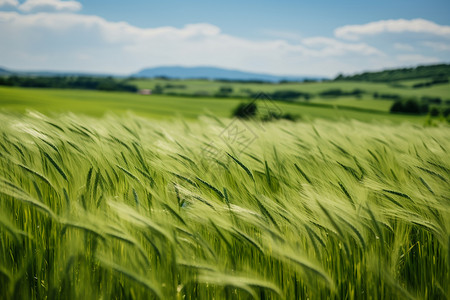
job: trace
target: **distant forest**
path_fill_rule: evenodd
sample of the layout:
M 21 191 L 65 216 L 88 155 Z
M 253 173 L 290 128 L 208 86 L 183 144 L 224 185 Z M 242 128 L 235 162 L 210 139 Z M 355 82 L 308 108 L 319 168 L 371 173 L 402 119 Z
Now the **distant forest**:
M 431 80 L 428 84 L 447 83 L 450 75 L 450 64 L 437 64 L 439 65 L 424 66 L 420 66 L 413 68 L 407 68 L 387 70 L 382 71 L 378 72 L 367 72 L 355 75 L 348 75 L 350 76 L 340 75 L 334 79 L 337 81 L 357 81 L 380 82 L 390 82 L 394 81 L 405 80 L 422 79 L 427 78 Z
M 98 77 L 76 76 L 62 76 L 44 77 L 20 76 L 15 75 L 7 77 L 0 77 L 0 86 L 28 87 L 39 88 L 48 88 L 71 89 L 84 89 L 91 90 L 112 91 L 133 92 L 137 92 L 137 87 L 126 82 L 126 80 L 118 80 L 111 77 Z

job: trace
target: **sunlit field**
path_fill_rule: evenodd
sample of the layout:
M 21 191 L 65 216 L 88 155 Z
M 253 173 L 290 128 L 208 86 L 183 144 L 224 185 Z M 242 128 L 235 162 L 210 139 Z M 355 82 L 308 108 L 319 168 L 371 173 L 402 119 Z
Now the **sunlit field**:
M 73 113 L 55 114 L 25 113 L 17 111 L 0 114 L 0 299 L 346 299 L 445 299 L 450 293 L 450 192 L 448 188 L 450 179 L 450 132 L 447 124 L 430 127 L 409 123 L 364 123 L 353 120 L 327 121 L 323 120 L 262 122 L 206 117 L 195 120 L 185 118 L 157 121 L 130 114 L 106 115 L 96 118 Z M 239 134 L 246 129 L 246 140 Z
M 147 96 L 129 93 L 62 89 L 15 88 L 7 87 L 0 87 L 0 111 L 22 113 L 28 110 L 38 111 L 45 114 L 71 112 L 79 114 L 101 117 L 108 111 L 121 115 L 131 112 L 140 116 L 155 119 L 163 119 L 177 117 L 182 117 L 188 119 L 196 119 L 202 115 L 209 114 L 221 117 L 230 117 L 232 111 L 239 103 L 252 101 L 253 99 L 198 97 L 194 97 L 163 95 L 153 95 Z M 367 99 L 357 99 L 353 97 L 345 97 L 341 98 L 325 99 L 318 98 L 308 102 L 296 102 L 276 101 L 276 105 L 283 111 L 298 115 L 307 120 L 318 118 L 335 120 L 348 119 L 354 119 L 362 121 L 368 121 L 387 120 L 394 123 L 409 122 L 423 124 L 426 120 L 426 115 L 390 114 L 388 109 L 394 101 Z

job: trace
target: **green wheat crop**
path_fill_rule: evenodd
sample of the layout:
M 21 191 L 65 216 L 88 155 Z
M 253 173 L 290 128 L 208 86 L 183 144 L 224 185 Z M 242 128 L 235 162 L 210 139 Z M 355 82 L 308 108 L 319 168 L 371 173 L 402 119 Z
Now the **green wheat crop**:
M 131 115 L 122 117 L 108 116 L 98 119 L 69 114 L 50 117 L 36 113 L 14 114 L 1 113 L 0 133 L 0 299 L 328 299 L 400 299 L 415 298 L 446 299 L 450 293 L 450 131 L 448 127 L 423 127 L 416 125 L 371 124 L 352 121 L 330 121 L 257 123 L 247 121 L 256 137 L 246 148 L 222 137 L 223 128 L 232 120 L 207 118 L 196 121 L 152 121 Z M 214 143 L 215 155 L 206 155 L 203 148 Z

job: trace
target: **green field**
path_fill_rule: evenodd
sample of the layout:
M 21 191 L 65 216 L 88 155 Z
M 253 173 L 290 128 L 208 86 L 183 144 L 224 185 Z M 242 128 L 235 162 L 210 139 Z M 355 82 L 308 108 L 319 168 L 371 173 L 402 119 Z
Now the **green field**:
M 50 116 L 15 111 L 0 114 L 0 266 L 0 299 L 427 299 L 446 299 L 450 293 L 450 193 L 448 188 L 450 179 L 450 132 L 448 126 L 426 127 L 409 124 L 364 123 L 353 120 L 293 122 L 284 121 L 265 123 L 212 118 L 165 120 L 153 120 L 132 115 L 122 116 L 87 117 L 72 113 Z M 102 102 L 121 111 L 122 99 L 136 99 L 135 104 L 153 100 L 135 96 L 66 91 L 46 92 L 41 100 L 45 110 L 47 101 L 57 104 L 66 96 L 68 110 L 90 113 L 90 97 L 96 98 L 94 114 L 100 113 Z M 1 93 L 21 93 L 24 109 L 28 98 L 30 107 L 39 108 L 32 99 L 42 91 L 2 89 Z M 76 96 L 86 101 L 85 106 L 77 105 Z M 177 101 L 162 96 L 159 101 Z M 248 134 L 236 136 L 242 129 Z
M 35 110 L 46 114 L 68 112 L 79 113 L 94 116 L 102 116 L 108 112 L 122 114 L 130 111 L 138 115 L 157 119 L 182 116 L 189 118 L 197 118 L 205 114 L 212 114 L 219 117 L 230 117 L 233 109 L 241 102 L 248 100 L 229 98 L 187 97 L 160 95 L 153 95 L 147 96 L 128 93 L 75 90 L 40 89 L 0 87 L 0 108 L 7 111 L 23 112 L 27 110 Z M 426 116 L 402 115 L 394 115 L 387 112 L 392 101 L 367 99 L 359 99 L 344 97 L 337 99 L 329 99 L 315 100 L 308 102 L 275 102 L 280 110 L 287 113 L 298 114 L 306 120 L 315 118 L 332 119 L 354 119 L 363 121 L 386 120 L 398 123 L 407 121 L 422 124 L 426 120 Z
M 426 81 L 426 79 L 422 79 L 413 81 L 401 81 L 393 83 L 356 82 L 342 81 L 315 82 L 305 83 L 282 83 L 278 84 L 262 83 L 246 83 L 224 82 L 201 80 L 171 80 L 149 79 L 142 79 L 129 82 L 141 89 L 154 89 L 157 84 L 163 88 L 165 93 L 174 92 L 190 94 L 201 93 L 208 93 L 212 95 L 222 87 L 230 87 L 234 89 L 232 95 L 237 95 L 244 96 L 248 94 L 244 90 L 250 90 L 254 92 L 264 92 L 269 93 L 278 90 L 289 90 L 300 91 L 316 95 L 324 91 L 332 89 L 341 89 L 345 91 L 351 91 L 355 89 L 361 89 L 366 93 L 364 96 L 372 99 L 373 93 L 377 92 L 381 94 L 396 94 L 406 97 L 420 97 L 424 96 L 435 97 L 440 97 L 445 100 L 450 100 L 450 83 L 437 85 L 429 87 L 417 89 L 411 88 L 414 83 Z M 186 88 L 164 88 L 167 84 L 172 85 L 184 85 Z
M 414 80 L 394 83 L 334 82 L 269 84 L 212 82 L 204 80 L 141 80 L 134 82 L 141 88 L 184 84 L 185 88 L 164 88 L 164 94 L 140 95 L 132 93 L 79 90 L 0 87 L 0 299 L 448 299 L 450 276 L 450 166 L 450 129 L 442 116 L 433 117 L 388 113 L 394 100 L 374 97 L 374 93 L 407 97 L 438 97 L 445 102 L 449 98 L 450 84 L 441 84 L 426 88 L 412 88 Z M 297 122 L 284 120 L 267 122 L 231 118 L 232 111 L 239 103 L 251 101 L 250 92 L 263 92 L 256 102 L 260 113 L 265 109 L 301 116 Z M 311 99 L 290 101 L 264 100 L 264 96 L 280 90 L 294 90 L 312 94 Z M 358 89 L 364 92 L 357 96 L 323 97 L 319 94 L 332 88 L 348 92 Z M 234 90 L 226 97 L 213 97 L 223 85 Z

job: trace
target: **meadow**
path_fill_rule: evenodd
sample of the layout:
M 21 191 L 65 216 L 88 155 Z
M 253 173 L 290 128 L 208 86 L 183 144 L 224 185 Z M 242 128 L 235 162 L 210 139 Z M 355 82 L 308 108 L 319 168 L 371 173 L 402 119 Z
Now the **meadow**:
M 0 107 L 3 111 L 21 113 L 32 110 L 46 114 L 70 112 L 86 115 L 101 117 L 107 112 L 111 112 L 121 115 L 131 112 L 137 115 L 154 119 L 164 119 L 178 117 L 190 119 L 196 119 L 206 114 L 222 117 L 230 117 L 234 108 L 241 102 L 247 102 L 252 99 L 232 98 L 196 97 L 161 95 L 141 95 L 129 93 L 60 89 L 49 89 L 0 87 Z M 318 118 L 331 120 L 352 119 L 364 121 L 376 121 L 385 120 L 396 123 L 409 122 L 422 124 L 427 120 L 426 116 L 395 114 L 389 114 L 389 108 L 394 101 L 388 100 L 360 99 L 353 97 L 340 97 L 336 99 L 315 99 L 311 101 L 293 102 L 277 101 L 276 104 L 280 110 L 301 116 L 304 120 L 310 120 Z
M 0 299 L 374 299 L 448 299 L 450 277 L 450 162 L 449 158 L 450 132 L 446 124 L 428 127 L 408 122 L 360 122 L 347 117 L 337 121 L 314 118 L 297 122 L 281 121 L 274 122 L 242 121 L 219 117 L 177 118 L 160 120 L 124 113 L 122 95 L 92 92 L 52 91 L 33 101 L 40 90 L 0 89 L 2 102 L 8 93 L 23 102 L 22 107 L 15 102 L 0 115 Z M 56 105 L 54 113 L 22 112 L 27 108 L 42 108 L 65 97 L 66 113 L 60 113 L 65 107 Z M 178 100 L 170 97 L 145 98 L 135 95 L 134 107 L 144 109 L 143 101 L 168 102 Z M 100 105 L 107 105 L 115 114 L 100 113 Z M 225 98 L 212 106 L 228 105 Z M 90 97 L 98 98 L 91 104 Z
M 175 92 L 195 95 L 208 94 L 212 95 L 220 90 L 221 87 L 228 87 L 232 88 L 231 96 L 244 96 L 248 95 L 248 91 L 270 93 L 279 90 L 288 90 L 299 91 L 312 94 L 318 98 L 322 98 L 318 95 L 321 92 L 334 89 L 340 89 L 344 91 L 351 91 L 358 89 L 364 92 L 361 99 L 373 99 L 373 93 L 386 94 L 394 94 L 406 97 L 421 97 L 425 96 L 434 97 L 440 97 L 445 100 L 450 100 L 450 83 L 440 84 L 422 88 L 413 88 L 413 84 L 430 80 L 427 78 L 412 80 L 402 80 L 383 83 L 356 81 L 335 81 L 313 82 L 306 82 L 300 83 L 296 82 L 272 83 L 230 82 L 226 82 L 207 80 L 196 80 L 192 79 L 182 80 L 148 79 L 133 79 L 129 83 L 135 85 L 140 89 L 154 89 L 158 85 L 162 88 L 164 93 L 168 93 Z
M 141 89 L 162 89 L 160 94 L 140 95 L 135 93 L 66 89 L 0 87 L 0 299 L 396 299 L 448 299 L 450 276 L 450 161 L 448 153 L 450 142 L 449 126 L 442 116 L 396 114 L 388 113 L 395 100 L 388 97 L 441 98 L 444 108 L 450 91 L 450 83 L 418 88 L 412 87 L 426 79 L 381 83 L 356 82 L 258 83 L 152 79 L 129 81 Z M 231 118 L 233 108 L 256 97 L 259 109 L 258 116 L 249 120 Z M 261 122 L 263 109 L 300 116 L 297 122 L 285 120 Z M 281 101 L 269 97 L 279 91 L 294 91 L 308 94 L 310 98 Z M 343 91 L 341 96 L 327 96 L 326 91 Z

